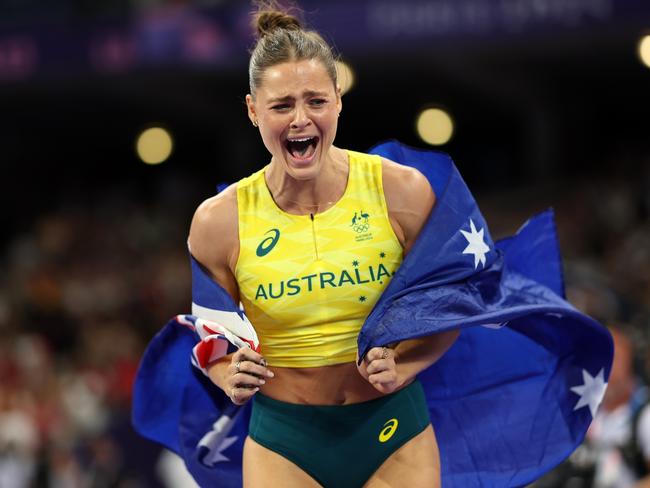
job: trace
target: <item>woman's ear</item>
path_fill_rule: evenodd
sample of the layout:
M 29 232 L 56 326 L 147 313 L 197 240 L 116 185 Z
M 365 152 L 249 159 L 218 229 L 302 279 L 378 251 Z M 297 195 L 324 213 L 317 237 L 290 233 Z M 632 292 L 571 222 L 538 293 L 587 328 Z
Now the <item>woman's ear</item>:
M 342 110 L 342 92 L 341 88 L 339 84 L 337 84 L 336 86 L 337 104 L 338 114 L 339 116 Z
M 253 126 L 257 127 L 258 125 L 258 119 L 253 98 L 251 94 L 247 94 L 245 99 L 246 101 L 247 108 L 249 119 L 250 119 Z

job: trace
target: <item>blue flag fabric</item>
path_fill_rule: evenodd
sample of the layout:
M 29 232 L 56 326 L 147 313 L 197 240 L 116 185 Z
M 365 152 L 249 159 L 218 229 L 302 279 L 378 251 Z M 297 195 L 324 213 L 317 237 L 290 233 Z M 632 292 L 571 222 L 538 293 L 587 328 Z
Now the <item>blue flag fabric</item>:
M 423 384 L 440 449 L 443 487 L 513 487 L 528 484 L 565 459 L 581 442 L 603 396 L 613 357 L 612 339 L 606 329 L 565 302 L 560 258 L 552 212 L 547 211 L 528 221 L 515 236 L 493 243 L 478 207 L 448 155 L 412 149 L 395 142 L 386 142 L 370 151 L 418 169 L 429 179 L 438 199 L 423 231 L 364 323 L 358 339 L 360 358 L 372 347 L 460 328 L 460 338 L 439 361 L 418 376 Z M 191 365 L 190 358 L 198 336 L 188 321 L 181 318 L 170 321 L 148 346 L 141 363 L 134 390 L 133 421 L 138 432 L 180 454 L 200 486 L 241 486 L 241 454 L 251 407 L 235 407 L 223 393 Z M 228 294 L 193 263 L 193 300 L 203 306 L 231 312 L 241 312 Z

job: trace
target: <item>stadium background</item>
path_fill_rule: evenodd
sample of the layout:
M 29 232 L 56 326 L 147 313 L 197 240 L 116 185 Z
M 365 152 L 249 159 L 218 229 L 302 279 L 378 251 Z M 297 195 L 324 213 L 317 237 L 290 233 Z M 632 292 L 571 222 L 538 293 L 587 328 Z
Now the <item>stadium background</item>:
M 34 0 L 4 0 L 0 2 L 0 159 L 2 170 L 0 258 L 0 486 L 161 486 L 159 451 L 129 431 L 128 416 L 132 378 L 144 345 L 170 316 L 189 310 L 189 271 L 185 242 L 192 211 L 222 183 L 235 181 L 266 164 L 268 157 L 245 112 L 248 50 L 253 42 L 248 23 L 249 3 L 231 0 L 62 0 L 44 5 Z M 639 379 L 647 378 L 650 312 L 650 71 L 640 57 L 640 42 L 650 31 L 650 3 L 642 0 L 413 0 L 301 1 L 308 24 L 323 33 L 354 72 L 355 83 L 345 96 L 337 143 L 360 151 L 388 138 L 427 148 L 414 129 L 418 111 L 432 106 L 447 110 L 455 124 L 452 140 L 436 148 L 450 153 L 474 192 L 496 238 L 514 232 L 527 217 L 552 205 L 556 210 L 569 299 L 605 324 L 623 327 L 636 341 Z M 173 136 L 173 152 L 163 164 L 143 165 L 135 149 L 137 135 L 151 126 L 162 126 Z

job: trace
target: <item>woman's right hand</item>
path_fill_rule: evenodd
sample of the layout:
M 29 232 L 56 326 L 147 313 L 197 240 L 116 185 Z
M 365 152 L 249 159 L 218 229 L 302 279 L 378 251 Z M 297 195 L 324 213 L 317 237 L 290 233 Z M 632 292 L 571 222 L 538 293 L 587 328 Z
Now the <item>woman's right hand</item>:
M 266 368 L 266 363 L 263 356 L 246 346 L 241 348 L 230 356 L 230 362 L 226 363 L 228 356 L 208 366 L 208 373 L 211 380 L 224 391 L 234 404 L 239 405 L 245 404 L 256 394 L 267 379 L 274 376 L 273 372 Z

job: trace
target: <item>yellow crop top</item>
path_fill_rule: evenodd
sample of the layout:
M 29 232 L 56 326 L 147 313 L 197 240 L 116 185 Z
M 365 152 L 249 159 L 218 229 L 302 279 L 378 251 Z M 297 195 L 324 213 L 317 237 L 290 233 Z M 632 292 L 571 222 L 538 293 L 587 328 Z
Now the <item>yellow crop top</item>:
M 262 352 L 269 365 L 283 367 L 315 367 L 354 361 L 356 357 L 356 340 L 362 324 L 403 258 L 403 251 L 389 221 L 382 183 L 382 167 L 380 157 L 349 151 L 349 177 L 343 197 L 332 207 L 315 215 L 295 215 L 284 212 L 274 202 L 265 181 L 265 168 L 240 181 L 237 186 L 240 250 L 235 273 L 244 309 L 259 337 Z

